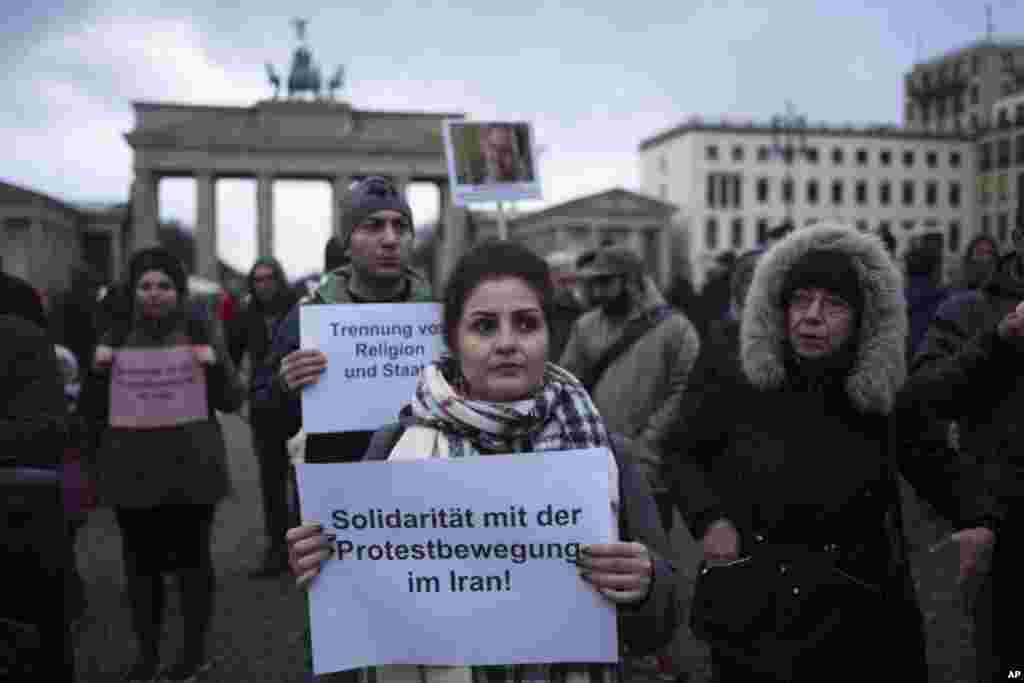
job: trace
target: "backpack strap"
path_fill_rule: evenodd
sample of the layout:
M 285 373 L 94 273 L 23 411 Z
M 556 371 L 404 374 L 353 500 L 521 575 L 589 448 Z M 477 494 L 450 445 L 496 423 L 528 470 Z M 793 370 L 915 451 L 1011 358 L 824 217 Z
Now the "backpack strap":
M 604 352 L 598 360 L 580 380 L 590 395 L 607 369 L 632 346 L 640 339 L 672 315 L 674 308 L 668 304 L 661 304 L 650 309 L 642 315 L 628 323 L 620 338 L 608 348 Z

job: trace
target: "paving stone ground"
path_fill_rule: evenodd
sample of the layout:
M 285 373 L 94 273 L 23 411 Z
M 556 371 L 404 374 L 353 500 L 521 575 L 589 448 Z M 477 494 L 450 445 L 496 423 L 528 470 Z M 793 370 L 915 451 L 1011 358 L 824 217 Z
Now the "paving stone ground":
M 309 681 L 305 639 L 306 609 L 305 596 L 293 587 L 289 578 L 252 580 L 245 573 L 259 562 L 264 548 L 257 471 L 246 424 L 237 416 L 223 416 L 235 494 L 219 507 L 214 534 L 214 556 L 218 585 L 216 610 L 211 629 L 211 650 L 216 660 L 203 681 L 230 683 L 304 683 Z M 77 546 L 78 565 L 85 581 L 89 604 L 77 634 L 77 665 L 80 683 L 115 683 L 134 657 L 134 641 L 130 627 L 128 606 L 123 600 L 119 534 L 110 510 L 97 510 L 80 534 Z M 921 549 L 914 553 L 914 569 L 928 629 L 932 683 L 967 683 L 973 679 L 969 621 L 963 616 L 955 583 L 956 559 L 954 546 L 941 553 L 928 553 L 927 547 L 947 530 L 922 512 L 923 507 L 913 502 L 906 507 L 912 543 Z M 670 649 L 677 671 L 694 683 L 709 681 L 706 647 L 694 640 L 685 626 L 679 630 Z M 697 561 L 697 548 L 678 518 L 671 537 L 685 597 L 691 592 Z M 171 585 L 162 657 L 171 664 L 181 644 L 182 624 L 176 589 Z M 639 667 L 633 678 L 638 681 L 654 680 L 655 672 L 649 667 Z M 879 676 L 885 676 L 885 662 L 879 662 Z

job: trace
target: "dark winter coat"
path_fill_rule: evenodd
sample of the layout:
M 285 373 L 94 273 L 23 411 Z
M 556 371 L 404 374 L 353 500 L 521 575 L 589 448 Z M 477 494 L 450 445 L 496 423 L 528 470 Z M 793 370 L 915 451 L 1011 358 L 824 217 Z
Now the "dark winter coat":
M 991 523 L 998 528 L 992 563 L 996 649 L 1005 655 L 1019 653 L 1019 616 L 1024 606 L 1024 592 L 1016 575 L 1016 553 L 1024 532 L 1024 358 L 1024 350 L 1001 340 L 996 332 L 999 322 L 1024 299 L 1024 279 L 1012 274 L 1014 255 L 1004 258 L 984 287 L 950 297 L 939 309 L 912 367 L 913 373 L 905 393 L 912 409 L 939 419 L 955 420 L 959 423 L 961 457 L 980 468 L 984 495 L 981 499 L 992 505 Z
M 250 295 L 247 306 L 232 321 L 228 330 L 228 351 L 235 366 L 239 365 L 245 352 L 249 352 L 251 372 L 249 395 L 252 423 L 257 426 L 266 419 L 271 419 L 274 406 L 270 390 L 275 369 L 272 363 L 271 345 L 278 328 L 282 325 L 288 313 L 297 302 L 298 298 L 290 287 L 281 265 L 274 259 L 261 259 L 256 262 L 248 275 Z M 255 297 L 252 279 L 255 269 L 260 266 L 268 266 L 273 269 L 278 287 L 278 293 L 271 305 L 264 305 Z
M 206 368 L 208 415 L 206 420 L 170 427 L 151 429 L 116 428 L 109 426 L 110 371 L 90 371 L 79 406 L 91 433 L 89 455 L 97 475 L 97 487 L 102 502 L 115 507 L 132 508 L 150 508 L 165 504 L 214 504 L 229 494 L 230 486 L 223 433 L 215 411 L 233 412 L 241 406 L 242 392 L 236 381 L 233 365 L 225 350 L 214 345 L 216 364 Z M 204 326 L 197 321 L 183 322 L 163 339 L 154 339 L 137 327 L 126 335 L 113 331 L 104 336 L 99 343 L 118 348 L 150 348 L 212 343 Z
M 290 310 L 284 322 L 279 326 L 272 344 L 271 366 L 276 370 L 269 380 L 269 388 L 280 417 L 284 438 L 290 438 L 302 429 L 301 393 L 290 391 L 283 385 L 277 372 L 284 357 L 300 348 L 300 330 L 299 319 L 300 307 L 304 305 L 358 303 L 352 299 L 348 286 L 351 275 L 351 266 L 346 265 L 327 274 L 309 300 L 300 302 Z M 373 431 L 357 431 L 344 433 L 310 434 L 306 436 L 305 461 L 312 463 L 348 462 L 357 461 L 366 450 L 372 437 Z M 402 301 L 412 303 L 430 302 L 434 300 L 429 284 L 420 274 L 410 269 L 406 269 L 405 278 L 407 285 Z
M 877 238 L 826 223 L 797 232 L 772 247 L 758 265 L 743 315 L 741 331 L 741 375 L 721 374 L 718 386 L 703 386 L 703 397 L 665 442 L 665 452 L 675 454 L 673 484 L 677 500 L 695 538 L 701 538 L 714 521 L 728 518 L 740 533 L 740 556 L 752 556 L 754 561 L 712 571 L 740 605 L 768 599 L 766 612 L 751 616 L 752 632 L 738 646 L 713 642 L 713 650 L 730 662 L 722 675 L 752 680 L 768 671 L 781 680 L 820 680 L 840 664 L 845 675 L 866 676 L 883 660 L 888 674 L 903 680 L 926 680 L 923 628 L 913 592 L 901 523 L 897 470 L 957 521 L 967 514 L 948 490 L 946 469 L 935 453 L 950 456 L 941 446 L 928 450 L 909 442 L 919 423 L 893 415 L 906 371 L 905 345 L 907 320 L 902 278 Z M 851 256 L 866 297 L 852 358 L 832 371 L 811 375 L 795 360 L 788 342 L 781 291 L 788 271 L 804 254 L 814 249 L 837 249 Z M 833 582 L 826 588 L 815 588 L 823 575 Z M 834 568 L 823 574 L 812 569 L 817 565 Z
M 631 441 L 618 434 L 612 433 L 612 448 L 619 474 L 619 497 L 621 502 L 619 520 L 620 539 L 643 543 L 651 554 L 654 571 L 651 592 L 643 603 L 633 608 L 626 607 L 619 610 L 621 636 L 630 654 L 638 656 L 654 652 L 671 641 L 678 623 L 677 595 L 678 585 L 675 575 L 675 567 L 666 559 L 671 552 L 667 537 L 660 524 L 658 513 L 648 483 L 635 467 Z M 375 432 L 363 460 L 368 461 L 385 461 L 406 427 L 412 423 L 411 411 L 405 410 L 400 417 L 400 422 L 386 426 Z

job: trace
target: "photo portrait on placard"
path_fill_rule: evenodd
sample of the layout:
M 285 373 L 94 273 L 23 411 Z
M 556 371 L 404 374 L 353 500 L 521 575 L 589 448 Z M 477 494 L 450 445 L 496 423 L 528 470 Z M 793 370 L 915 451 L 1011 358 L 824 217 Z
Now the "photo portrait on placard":
M 541 198 L 540 187 L 535 167 L 531 126 L 524 122 L 471 122 L 450 120 L 443 123 L 450 178 L 456 202 L 460 204 L 475 201 L 510 201 Z

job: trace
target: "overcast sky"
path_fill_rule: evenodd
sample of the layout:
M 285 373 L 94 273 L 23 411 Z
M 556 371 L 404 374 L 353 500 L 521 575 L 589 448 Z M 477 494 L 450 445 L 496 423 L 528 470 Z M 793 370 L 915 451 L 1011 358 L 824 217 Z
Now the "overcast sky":
M 265 81 L 264 61 L 286 73 L 296 42 L 292 16 L 308 18 L 308 41 L 325 75 L 344 63 L 348 82 L 341 96 L 358 109 L 464 112 L 470 119 L 513 119 L 533 122 L 546 204 L 618 186 L 638 189 L 637 145 L 646 138 L 693 115 L 766 121 L 789 101 L 814 122 L 899 122 L 902 75 L 913 63 L 985 36 L 985 4 L 959 0 L 844 3 L 779 0 L 759 3 L 678 1 L 658 3 L 610 1 L 354 0 L 325 6 L 316 2 L 117 0 L 71 3 L 37 0 L 31 3 L 7 3 L 0 44 L 0 85 L 8 98 L 0 119 L 8 150 L 0 164 L 0 178 L 69 201 L 126 201 L 131 178 L 132 154 L 122 134 L 132 128 L 132 100 L 248 106 L 272 94 Z M 325 183 L 278 183 L 275 187 L 277 252 L 292 277 L 319 268 L 329 227 L 330 193 Z M 255 255 L 255 190 L 252 182 L 230 181 L 218 184 L 221 258 L 245 270 Z M 194 192 L 191 180 L 161 183 L 161 216 L 194 223 Z M 996 33 L 1024 33 L 1024 2 L 996 0 L 992 3 Z M 437 209 L 431 195 L 413 196 L 417 220 L 431 220 Z

